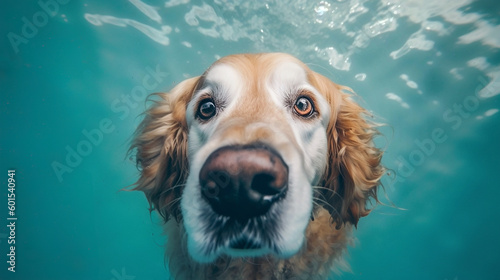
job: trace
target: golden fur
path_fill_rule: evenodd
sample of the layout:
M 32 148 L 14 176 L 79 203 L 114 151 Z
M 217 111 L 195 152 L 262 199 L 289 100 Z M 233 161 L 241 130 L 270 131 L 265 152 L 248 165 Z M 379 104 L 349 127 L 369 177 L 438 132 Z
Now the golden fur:
M 180 200 L 189 170 L 189 164 L 187 156 L 188 125 L 186 121 L 186 107 L 204 76 L 188 79 L 179 84 L 169 93 L 156 94 L 160 97 L 147 112 L 143 121 L 139 127 L 131 148 L 136 150 L 137 164 L 142 172 L 134 190 L 144 191 L 152 209 L 157 210 L 167 223 L 165 227 L 168 236 L 167 253 L 171 274 L 177 279 L 326 279 L 349 242 L 352 225 L 356 226 L 359 219 L 369 213 L 366 203 L 369 198 L 377 199 L 376 190 L 385 171 L 381 164 L 382 152 L 373 145 L 373 137 L 378 134 L 374 124 L 366 119 L 368 112 L 352 100 L 352 95 L 345 92 L 348 88 L 337 85 L 325 77 L 310 70 L 307 66 L 285 54 L 246 54 L 226 57 L 217 62 L 231 65 L 248 78 L 247 91 L 250 95 L 238 102 L 239 110 L 245 110 L 244 117 L 238 116 L 238 125 L 229 125 L 224 129 L 225 137 L 239 138 L 242 132 L 237 129 L 261 117 L 259 111 L 274 112 L 274 108 L 258 96 L 264 90 L 260 80 L 267 75 L 274 65 L 284 60 L 292 60 L 305 69 L 309 83 L 323 95 L 330 107 L 330 118 L 326 132 L 328 144 L 327 166 L 318 186 L 314 186 L 314 219 L 307 225 L 305 246 L 290 259 L 280 259 L 270 255 L 250 258 L 219 257 L 213 264 L 199 264 L 192 260 L 187 251 L 180 204 Z M 273 136 L 269 131 L 263 130 L 250 135 L 246 142 Z M 274 116 L 279 124 L 280 114 L 275 113 Z

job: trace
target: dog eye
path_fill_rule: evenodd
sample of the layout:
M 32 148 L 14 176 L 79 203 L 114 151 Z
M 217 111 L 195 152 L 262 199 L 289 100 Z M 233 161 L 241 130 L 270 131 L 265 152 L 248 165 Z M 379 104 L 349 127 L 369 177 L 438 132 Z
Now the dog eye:
M 216 107 L 212 99 L 206 99 L 202 101 L 201 100 L 197 113 L 198 117 L 204 120 L 207 120 L 214 116 L 216 112 Z
M 299 116 L 306 117 L 310 116 L 314 111 L 313 106 L 311 102 L 308 98 L 304 97 L 299 97 L 301 98 L 298 98 L 294 105 L 294 109 L 295 111 Z

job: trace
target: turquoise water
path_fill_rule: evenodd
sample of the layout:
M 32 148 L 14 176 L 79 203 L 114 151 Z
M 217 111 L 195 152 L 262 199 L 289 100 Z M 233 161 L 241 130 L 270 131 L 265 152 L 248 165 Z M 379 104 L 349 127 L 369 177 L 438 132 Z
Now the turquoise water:
M 146 201 L 141 193 L 118 191 L 136 181 L 137 172 L 132 162 L 126 158 L 127 145 L 145 107 L 145 94 L 165 90 L 188 77 L 199 75 L 217 58 L 233 53 L 278 51 L 291 53 L 336 82 L 352 87 L 364 100 L 363 105 L 375 113 L 379 121 L 389 124 L 382 129 L 385 136 L 377 142 L 386 148 L 384 164 L 395 171 L 385 181 L 387 195 L 398 208 L 381 205 L 360 222 L 356 235 L 358 242 L 347 258 L 353 272 L 343 272 L 338 279 L 499 279 L 500 226 L 498 222 L 500 187 L 498 180 L 500 147 L 500 4 L 496 1 L 449 0 L 441 1 L 402 0 L 398 1 L 199 1 L 179 0 L 157 1 L 5 1 L 1 3 L 0 99 L 0 188 L 0 279 L 168 279 L 168 271 L 164 266 L 161 229 L 157 217 L 150 218 Z M 16 182 L 15 273 L 9 272 L 8 181 L 8 169 L 14 169 Z

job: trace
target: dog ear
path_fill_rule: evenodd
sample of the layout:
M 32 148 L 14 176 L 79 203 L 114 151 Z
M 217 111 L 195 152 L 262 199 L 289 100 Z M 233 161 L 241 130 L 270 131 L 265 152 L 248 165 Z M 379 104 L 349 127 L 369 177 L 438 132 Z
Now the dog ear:
M 330 213 L 337 229 L 341 227 L 348 222 L 356 226 L 360 217 L 368 215 L 370 210 L 366 208 L 366 201 L 371 198 L 378 202 L 377 197 L 377 187 L 380 183 L 380 178 L 385 174 L 385 168 L 381 165 L 382 151 L 374 146 L 373 139 L 378 133 L 375 124 L 365 119 L 368 115 L 367 111 L 351 99 L 351 94 L 343 92 L 344 89 L 352 92 L 348 87 L 339 86 L 320 74 L 313 73 L 311 79 L 319 91 L 324 94 L 331 108 L 331 114 L 327 130 L 328 152 L 327 166 L 321 181 L 321 200 L 325 201 L 324 206 Z
M 136 163 L 140 173 L 140 177 L 136 183 L 134 190 L 139 190 L 144 192 L 150 204 L 150 211 L 157 210 L 166 222 L 172 215 L 178 222 L 181 218 L 180 197 L 186 180 L 188 168 L 187 164 L 187 134 L 186 111 L 187 105 L 196 87 L 199 78 L 195 77 L 182 82 L 172 89 L 170 93 L 158 93 L 159 100 L 155 100 L 153 105 L 145 112 L 145 117 L 137 129 L 130 150 L 136 150 Z

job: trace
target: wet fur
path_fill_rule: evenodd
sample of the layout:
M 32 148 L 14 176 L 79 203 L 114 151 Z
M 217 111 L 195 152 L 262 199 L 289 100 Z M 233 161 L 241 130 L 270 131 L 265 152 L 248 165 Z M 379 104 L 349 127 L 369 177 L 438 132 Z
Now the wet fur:
M 225 256 L 219 257 L 213 264 L 201 264 L 196 262 L 189 256 L 186 246 L 186 233 L 183 225 L 180 201 L 189 171 L 187 144 L 188 138 L 188 125 L 186 121 L 186 109 L 189 101 L 204 77 L 200 76 L 183 81 L 170 92 L 157 94 L 159 98 L 146 113 L 143 121 L 138 129 L 130 150 L 136 150 L 137 164 L 141 171 L 140 177 L 136 184 L 135 190 L 143 191 L 151 205 L 151 209 L 159 212 L 166 222 L 165 229 L 168 236 L 166 252 L 171 273 L 177 279 L 327 279 L 351 240 L 352 225 L 356 226 L 360 218 L 367 215 L 370 210 L 366 208 L 366 202 L 371 198 L 377 201 L 377 187 L 385 171 L 380 162 L 383 153 L 373 145 L 373 139 L 378 133 L 374 124 L 366 119 L 369 114 L 352 99 L 353 95 L 345 92 L 349 88 L 337 85 L 325 77 L 308 69 L 306 65 L 288 55 L 276 54 L 239 55 L 226 57 L 217 62 L 231 64 L 247 76 L 266 75 L 275 64 L 287 60 L 293 61 L 305 69 L 308 81 L 329 103 L 330 117 L 326 131 L 328 151 L 326 158 L 327 164 L 319 183 L 313 187 L 313 212 L 314 220 L 309 222 L 305 236 L 305 244 L 299 252 L 289 259 L 280 259 L 271 255 L 249 258 L 232 258 Z M 262 108 L 270 105 L 264 103 L 257 106 L 241 105 L 245 108 Z M 244 102 L 263 102 L 258 97 Z M 255 137 L 273 137 L 264 133 Z M 255 111 L 245 113 L 251 115 L 260 113 Z M 257 71 L 251 67 L 258 65 Z

